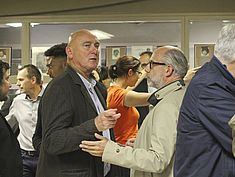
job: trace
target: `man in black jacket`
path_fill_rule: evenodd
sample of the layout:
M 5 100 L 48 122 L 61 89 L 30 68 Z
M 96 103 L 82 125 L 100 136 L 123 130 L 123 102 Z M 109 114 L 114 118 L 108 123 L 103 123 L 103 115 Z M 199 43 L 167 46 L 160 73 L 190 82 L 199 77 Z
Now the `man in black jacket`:
M 99 42 L 96 37 L 87 30 L 81 30 L 70 35 L 68 46 L 66 47 L 67 59 L 67 68 L 65 72 L 51 81 L 48 85 L 46 89 L 39 105 L 38 118 L 41 117 L 42 123 L 42 141 L 40 149 L 40 154 L 36 177 L 43 177 L 76 176 L 97 177 L 109 177 L 113 173 L 112 166 L 103 163 L 101 158 L 93 157 L 87 153 L 83 152 L 79 147 L 79 145 L 83 139 L 95 140 L 94 133 L 99 133 L 111 137 L 112 133 L 110 129 L 114 127 L 117 120 L 120 116 L 116 109 L 105 110 L 106 106 L 105 102 L 98 87 L 95 86 L 94 81 L 90 76 L 91 72 L 97 67 L 99 60 Z
M 2 114 L 0 112 L 0 143 L 1 141 L 0 150 L 0 176 L 3 177 L 22 177 L 23 171 L 21 153 L 18 141 L 17 140 L 9 125 Z M 11 85 L 8 80 L 9 78 L 9 74 L 7 71 L 9 68 L 9 64 L 4 62 L 0 59 L 0 101 L 4 101 L 7 99 L 7 95 L 10 87 L 11 87 Z

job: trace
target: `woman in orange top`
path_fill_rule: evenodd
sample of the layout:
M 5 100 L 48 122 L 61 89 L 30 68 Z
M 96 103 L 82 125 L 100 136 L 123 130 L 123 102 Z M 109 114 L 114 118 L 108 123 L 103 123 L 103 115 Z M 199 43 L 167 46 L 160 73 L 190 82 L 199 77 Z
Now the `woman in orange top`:
M 108 88 L 108 92 L 107 101 L 108 108 L 117 108 L 118 112 L 121 113 L 121 117 L 118 120 L 114 128 L 114 132 L 116 141 L 121 144 L 126 144 L 127 140 L 131 138 L 135 138 L 138 130 L 138 122 L 139 114 L 135 106 L 141 106 L 148 105 L 148 99 L 151 94 L 149 93 L 142 93 L 131 91 L 136 87 L 136 83 L 138 83 L 144 78 L 146 73 L 142 73 L 140 70 L 140 61 L 134 57 L 130 56 L 124 56 L 119 58 L 115 64 L 110 66 L 109 72 L 110 78 L 114 81 L 112 85 Z
M 135 106 L 141 106 L 148 105 L 148 99 L 151 94 L 149 93 L 141 93 L 132 91 L 141 81 L 145 76 L 147 72 L 140 72 L 140 61 L 134 57 L 130 56 L 124 56 L 119 58 L 115 64 L 110 66 L 109 73 L 111 79 L 113 79 L 113 84 L 108 88 L 108 92 L 107 101 L 108 108 L 117 108 L 118 113 L 121 113 L 121 117 L 118 119 L 114 128 L 114 132 L 116 141 L 121 144 L 127 144 L 128 139 L 135 139 L 138 129 L 138 122 L 139 114 Z M 130 170 L 123 167 L 119 167 L 120 176 L 125 177 L 130 177 Z

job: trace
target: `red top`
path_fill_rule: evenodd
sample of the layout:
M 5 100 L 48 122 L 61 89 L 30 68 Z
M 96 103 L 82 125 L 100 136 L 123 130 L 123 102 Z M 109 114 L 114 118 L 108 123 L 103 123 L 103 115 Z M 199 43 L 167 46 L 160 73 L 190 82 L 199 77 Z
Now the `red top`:
M 124 98 L 127 92 L 127 90 L 122 88 L 118 86 L 112 86 L 108 88 L 107 105 L 109 109 L 112 108 L 117 108 L 117 112 L 121 113 L 121 117 L 118 119 L 116 124 L 114 128 L 114 132 L 116 141 L 117 142 L 121 144 L 125 144 L 129 138 L 135 138 L 138 130 L 138 123 L 139 113 L 135 107 L 128 107 L 124 106 Z

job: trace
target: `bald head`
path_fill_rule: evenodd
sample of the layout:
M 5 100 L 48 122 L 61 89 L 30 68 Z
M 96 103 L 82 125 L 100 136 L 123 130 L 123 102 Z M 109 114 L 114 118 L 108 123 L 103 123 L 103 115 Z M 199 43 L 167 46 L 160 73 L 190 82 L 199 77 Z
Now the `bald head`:
M 72 46 L 70 45 L 75 41 L 76 41 L 77 38 L 82 38 L 84 36 L 91 36 L 95 38 L 96 38 L 97 42 L 98 41 L 97 37 L 90 32 L 90 31 L 86 29 L 82 29 L 73 33 L 69 36 L 68 46 Z
M 100 44 L 96 36 L 92 34 L 89 30 L 84 29 L 73 33 L 69 38 L 68 46 L 66 47 L 67 59 L 68 65 L 69 65 L 74 69 L 81 74 L 86 78 L 88 78 L 93 70 L 97 67 L 99 60 L 99 46 Z
M 162 46 L 164 47 L 160 47 L 155 50 L 154 51 L 152 56 L 155 58 L 160 58 L 164 57 L 165 53 L 170 50 L 172 49 L 179 50 L 177 47 L 171 46 Z
M 179 76 L 179 77 L 183 79 L 187 72 L 188 68 L 188 62 L 185 56 L 181 50 L 177 47 L 171 46 L 164 46 L 159 48 L 158 48 L 153 52 L 152 59 L 159 59 L 167 64 L 172 65 L 174 68 L 174 74 Z
M 154 51 L 149 64 L 145 70 L 148 74 L 147 73 L 147 77 L 153 84 L 153 86 L 159 89 L 165 86 L 166 85 L 171 83 L 177 80 L 183 80 L 184 77 L 187 72 L 188 68 L 188 64 L 187 60 L 181 50 L 176 47 L 170 46 L 166 46 L 158 48 Z

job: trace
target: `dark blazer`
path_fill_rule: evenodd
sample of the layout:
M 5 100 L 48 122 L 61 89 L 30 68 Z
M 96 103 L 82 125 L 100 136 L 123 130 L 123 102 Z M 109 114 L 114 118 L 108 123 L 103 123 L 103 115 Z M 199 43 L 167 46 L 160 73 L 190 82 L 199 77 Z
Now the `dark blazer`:
M 140 115 L 139 119 L 138 120 L 138 126 L 140 129 L 140 125 L 141 126 L 143 121 L 149 112 L 149 106 L 144 106 L 140 107 L 136 107 Z M 143 79 L 140 83 L 134 90 L 134 91 L 139 92 L 146 92 L 147 94 L 148 90 L 147 79 Z
M 91 177 L 103 177 L 103 164 L 100 157 L 94 157 L 78 148 L 82 140 L 95 140 L 94 134 L 95 132 L 99 133 L 94 123 L 94 119 L 97 115 L 96 109 L 94 104 L 81 79 L 75 71 L 69 66 L 68 66 L 67 70 L 61 75 L 51 81 L 48 85 L 40 102 L 39 107 L 38 117 L 42 122 L 42 142 L 40 150 L 40 154 L 37 172 L 37 177 L 78 177 L 82 176 Z M 106 109 L 105 101 L 97 87 L 95 89 L 102 104 Z
M 177 138 L 175 158 L 174 169 L 174 177 L 230 177 L 235 176 L 235 159 L 232 153 L 232 131 L 228 124 L 229 121 L 235 113 L 235 78 L 230 74 L 225 66 L 214 56 L 211 61 L 202 66 L 200 70 L 195 75 L 189 85 L 186 92 L 181 106 L 178 123 L 177 132 Z
M 14 134 L 9 125 L 1 113 L 0 114 L 0 143 L 1 141 L 0 150 L 0 177 L 22 177 L 23 173 L 23 169 L 22 162 L 20 147 L 18 142 Z

